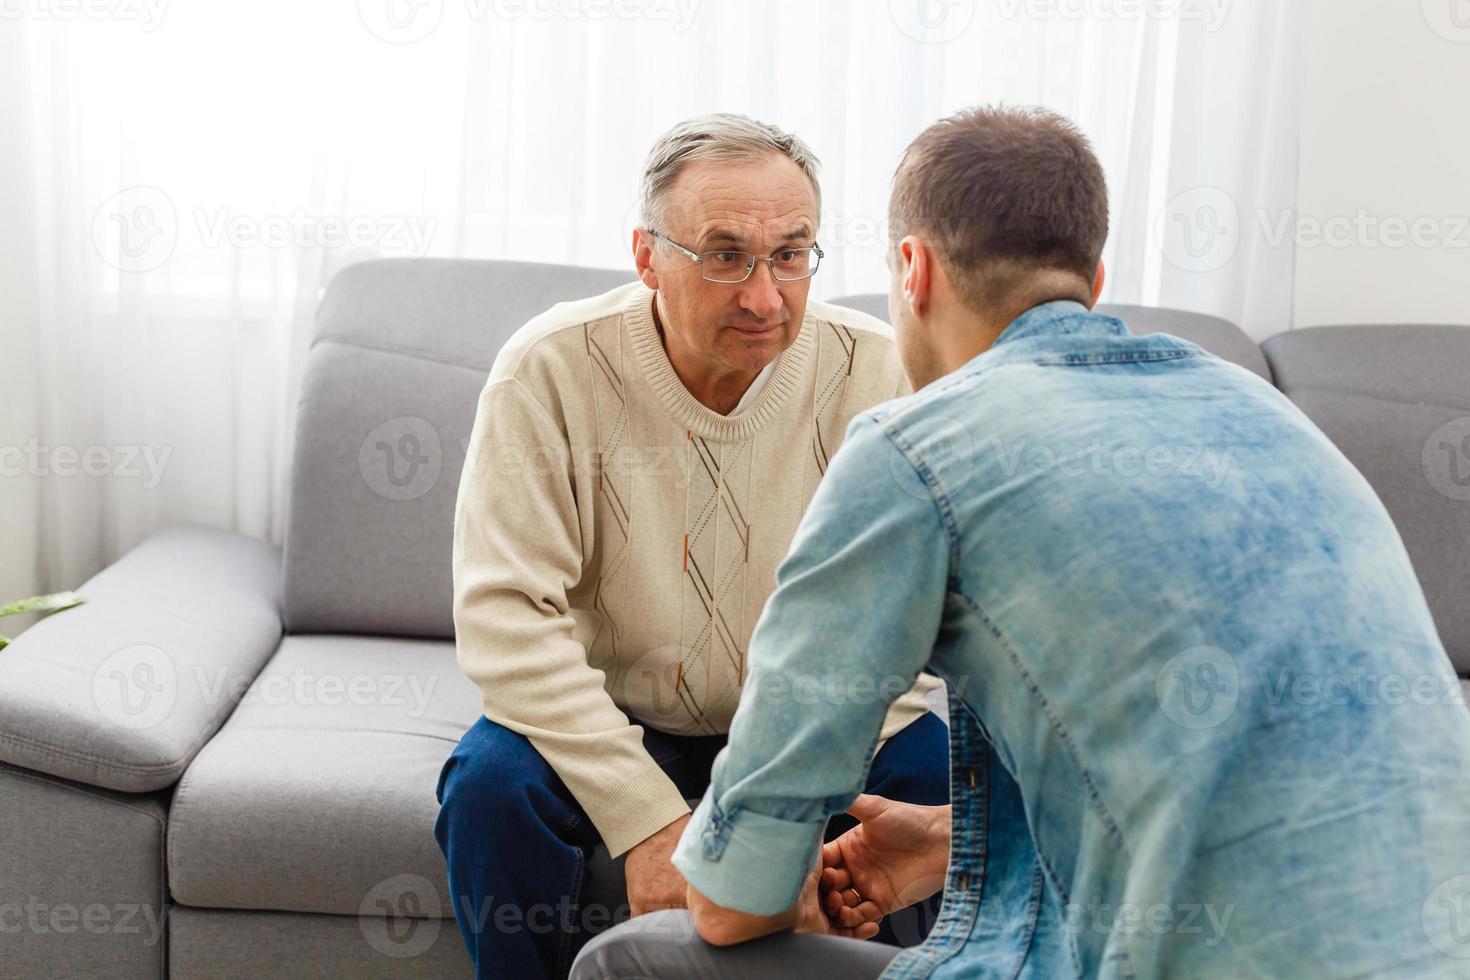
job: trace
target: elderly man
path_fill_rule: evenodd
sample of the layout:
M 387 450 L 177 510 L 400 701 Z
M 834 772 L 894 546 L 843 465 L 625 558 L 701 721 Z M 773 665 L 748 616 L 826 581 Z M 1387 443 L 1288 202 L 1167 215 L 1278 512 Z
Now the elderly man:
M 453 554 L 455 623 L 460 664 L 483 691 L 485 714 L 464 737 L 440 774 L 437 838 L 446 855 L 457 921 L 481 977 L 563 976 L 593 930 L 609 924 L 615 910 L 581 908 L 588 855 L 600 841 L 614 857 L 624 854 L 630 914 L 684 906 L 687 885 L 669 859 L 690 814 L 686 798 L 702 795 L 742 693 L 747 643 L 804 511 L 853 415 L 908 391 L 889 329 L 853 311 L 808 301 L 809 279 L 819 266 L 817 161 L 801 140 L 743 116 L 717 115 L 688 120 L 661 137 L 650 153 L 643 181 L 642 224 L 631 240 L 639 282 L 552 309 L 520 329 L 499 354 L 482 393 L 457 501 Z M 926 707 L 937 679 L 847 677 L 839 668 L 813 685 L 761 694 L 795 703 L 849 699 L 882 705 L 881 733 L 863 736 L 868 791 L 922 805 L 948 800 L 946 728 Z

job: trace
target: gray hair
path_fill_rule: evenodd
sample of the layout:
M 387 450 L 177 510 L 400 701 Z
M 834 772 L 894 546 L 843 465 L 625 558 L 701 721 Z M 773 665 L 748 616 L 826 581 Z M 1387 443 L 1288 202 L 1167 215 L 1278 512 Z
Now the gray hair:
M 817 176 L 820 163 L 812 150 L 799 138 L 776 127 L 736 113 L 714 113 L 691 118 L 678 123 L 656 141 L 648 154 L 642 180 L 640 211 L 645 227 L 659 229 L 666 216 L 662 211 L 665 196 L 686 164 L 693 161 L 740 162 L 774 153 L 785 156 L 800 167 L 811 183 L 820 215 L 821 193 Z

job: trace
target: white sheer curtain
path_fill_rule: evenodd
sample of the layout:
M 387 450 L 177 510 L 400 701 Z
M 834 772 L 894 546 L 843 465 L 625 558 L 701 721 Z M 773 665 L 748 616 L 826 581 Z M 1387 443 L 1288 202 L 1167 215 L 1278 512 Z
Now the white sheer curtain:
M 1091 135 L 1108 173 L 1113 203 L 1108 300 L 1173 304 L 1243 318 L 1259 333 L 1288 327 L 1290 265 L 1241 247 L 1203 263 L 1169 236 L 1222 193 L 1241 215 L 1292 190 L 1295 25 L 1273 5 L 1204 0 L 1133 4 L 1111 0 L 891 0 L 887 4 L 738 2 L 703 0 L 373 0 L 325 5 L 276 1 L 234 5 L 117 0 L 110 6 L 22 5 L 0 25 L 0 202 L 0 351 L 6 367 L 0 426 L 0 519 L 5 545 L 0 597 L 73 587 L 163 524 L 192 519 L 280 542 L 297 375 L 323 284 L 345 264 L 378 255 L 502 258 L 624 266 L 640 165 L 649 143 L 678 118 L 718 109 L 745 112 L 800 133 L 823 159 L 825 264 L 813 287 L 818 298 L 882 289 L 887 184 L 902 147 L 943 113 L 980 102 L 1041 103 L 1067 113 Z

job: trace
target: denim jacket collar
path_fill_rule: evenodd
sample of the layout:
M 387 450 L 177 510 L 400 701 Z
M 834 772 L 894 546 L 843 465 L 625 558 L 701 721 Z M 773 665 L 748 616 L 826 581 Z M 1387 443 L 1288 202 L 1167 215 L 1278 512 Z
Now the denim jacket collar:
M 1127 327 L 1118 319 L 1093 312 L 1081 303 L 1073 300 L 1055 300 L 1038 305 L 1024 312 L 1002 331 L 993 344 L 991 349 L 1020 340 L 1041 336 L 1082 335 L 1113 336 L 1130 334 Z

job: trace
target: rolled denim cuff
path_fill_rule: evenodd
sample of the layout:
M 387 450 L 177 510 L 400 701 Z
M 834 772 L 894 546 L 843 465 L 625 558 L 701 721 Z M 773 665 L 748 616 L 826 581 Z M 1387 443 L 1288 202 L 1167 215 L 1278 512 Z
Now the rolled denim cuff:
M 695 889 L 721 907 L 756 915 L 772 915 L 785 911 L 795 903 L 817 856 L 824 822 L 782 820 L 746 809 L 722 811 L 710 793 L 706 793 L 685 829 L 673 856 L 673 863 Z

